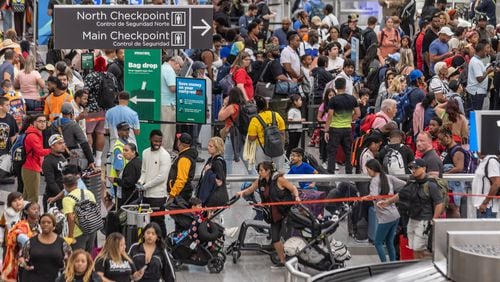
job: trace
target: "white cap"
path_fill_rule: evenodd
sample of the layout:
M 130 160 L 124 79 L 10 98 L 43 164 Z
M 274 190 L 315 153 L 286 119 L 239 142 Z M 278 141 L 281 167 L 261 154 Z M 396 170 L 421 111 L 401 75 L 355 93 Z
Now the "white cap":
M 446 34 L 448 36 L 453 36 L 454 34 L 449 27 L 445 26 L 443 27 L 442 27 L 438 33 L 439 34 Z

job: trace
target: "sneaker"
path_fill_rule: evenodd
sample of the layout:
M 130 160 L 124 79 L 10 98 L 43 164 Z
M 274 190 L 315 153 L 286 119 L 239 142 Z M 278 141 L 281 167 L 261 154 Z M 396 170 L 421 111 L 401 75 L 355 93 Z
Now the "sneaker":
M 323 168 L 326 169 L 328 168 L 328 166 L 327 162 L 323 162 L 322 165 Z
M 196 162 L 201 163 L 205 162 L 205 159 L 204 159 L 200 157 L 199 156 L 196 160 Z
M 279 264 L 275 264 L 271 266 L 271 270 L 281 270 L 285 268 L 285 265 L 282 263 L 277 263 Z
M 357 239 L 355 239 L 355 242 L 358 243 L 367 243 L 370 241 L 367 239 L 363 240 Z
M 231 227 L 229 228 L 225 228 L 224 232 L 224 236 L 225 235 L 232 238 L 233 236 L 234 238 L 237 233 L 239 229 L 239 227 Z

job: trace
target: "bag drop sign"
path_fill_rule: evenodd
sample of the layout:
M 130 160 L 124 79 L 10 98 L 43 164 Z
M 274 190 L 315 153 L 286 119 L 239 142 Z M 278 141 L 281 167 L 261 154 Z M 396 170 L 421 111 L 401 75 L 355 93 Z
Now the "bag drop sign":
M 212 47 L 212 30 L 213 7 L 205 5 L 195 6 L 177 6 L 173 7 L 165 6 L 128 6 L 124 5 L 108 6 L 94 6 L 56 5 L 54 11 L 54 44 L 56 49 L 113 49 L 117 48 L 138 49 L 150 48 L 161 49 L 165 48 L 178 49 L 203 49 Z

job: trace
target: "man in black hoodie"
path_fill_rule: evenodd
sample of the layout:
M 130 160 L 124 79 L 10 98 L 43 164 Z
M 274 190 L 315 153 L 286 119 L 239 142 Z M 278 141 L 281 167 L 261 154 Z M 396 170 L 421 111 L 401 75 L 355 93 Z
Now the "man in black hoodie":
M 314 104 L 319 106 L 323 100 L 323 94 L 326 87 L 326 84 L 334 79 L 332 73 L 326 70 L 328 67 L 329 58 L 325 56 L 319 56 L 317 62 L 317 67 L 312 70 L 312 75 L 316 83 L 314 83 Z
M 195 174 L 196 164 L 196 160 L 198 156 L 196 149 L 191 147 L 192 143 L 192 137 L 187 133 L 183 133 L 177 135 L 177 146 L 179 150 L 178 156 L 174 160 L 170 169 L 167 185 L 167 189 L 169 196 L 167 203 L 173 202 L 176 197 L 181 196 L 188 203 L 192 195 L 193 187 L 191 183 Z
M 55 196 L 59 194 L 64 188 L 62 180 L 63 177 L 62 172 L 67 163 L 66 159 L 63 155 L 66 149 L 65 141 L 62 136 L 58 134 L 55 134 L 49 137 L 49 145 L 51 149 L 51 153 L 44 158 L 42 165 L 42 172 L 43 172 L 46 184 L 46 187 L 43 199 L 44 210 L 47 211 L 47 199 Z M 62 208 L 62 203 L 60 200 L 55 202 L 59 208 Z

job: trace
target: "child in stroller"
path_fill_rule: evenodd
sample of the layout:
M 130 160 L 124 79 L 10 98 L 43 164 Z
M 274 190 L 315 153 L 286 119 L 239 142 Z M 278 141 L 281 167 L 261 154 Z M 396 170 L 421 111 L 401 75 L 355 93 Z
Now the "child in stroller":
M 167 245 L 174 259 L 174 264 L 178 267 L 182 264 L 189 264 L 201 266 L 207 266 L 211 273 L 218 273 L 223 270 L 226 257 L 223 251 L 224 241 L 224 228 L 213 221 L 212 219 L 223 212 L 226 209 L 219 209 L 208 216 L 204 212 L 200 211 L 175 215 L 171 215 L 175 222 L 178 229 L 168 235 Z M 169 205 L 169 210 L 176 209 L 201 208 L 201 201 L 197 198 L 192 198 L 189 205 L 186 201 L 175 201 L 175 204 Z M 237 199 L 232 198 L 227 204 L 231 206 Z
M 344 262 L 350 259 L 351 255 L 343 243 L 332 238 L 331 236 L 336 230 L 340 222 L 347 216 L 348 212 L 340 218 L 335 215 L 331 217 L 323 217 L 321 216 L 315 217 L 307 207 L 303 205 L 295 205 L 290 210 L 288 217 L 288 223 L 291 227 L 301 231 L 302 235 L 289 238 L 284 245 L 286 256 L 297 256 L 300 264 L 304 265 L 320 271 L 325 271 L 344 267 Z

